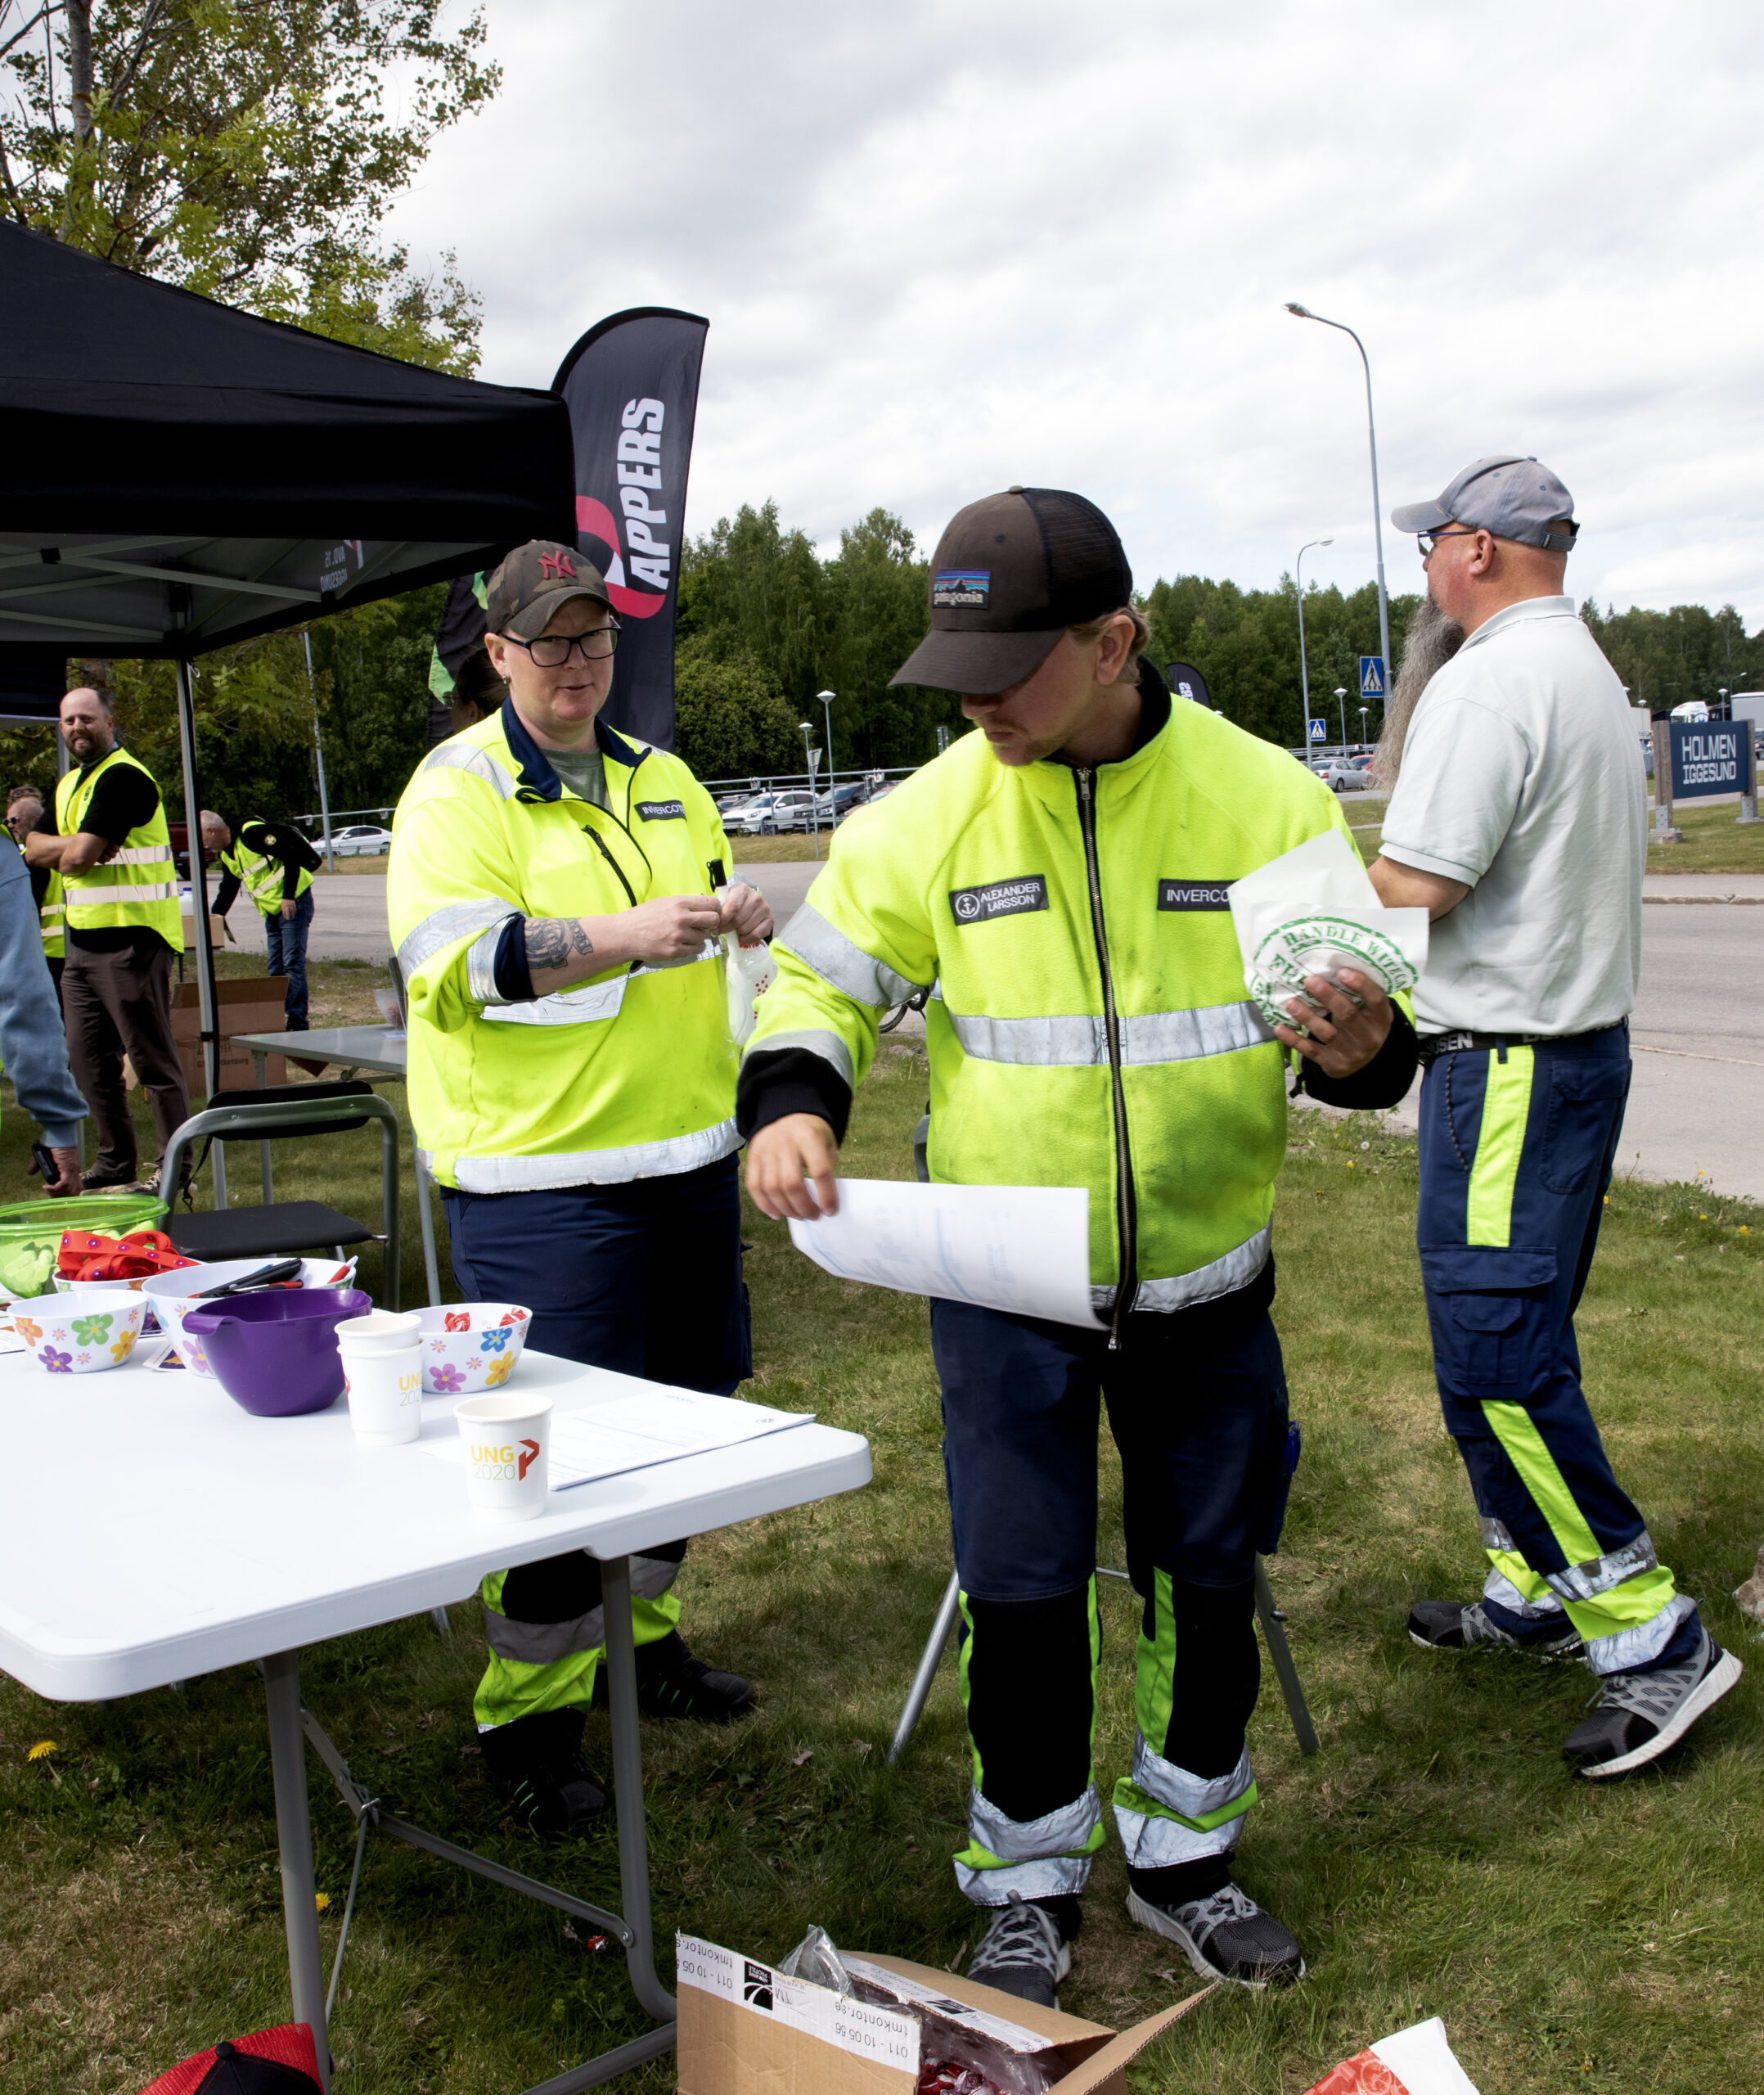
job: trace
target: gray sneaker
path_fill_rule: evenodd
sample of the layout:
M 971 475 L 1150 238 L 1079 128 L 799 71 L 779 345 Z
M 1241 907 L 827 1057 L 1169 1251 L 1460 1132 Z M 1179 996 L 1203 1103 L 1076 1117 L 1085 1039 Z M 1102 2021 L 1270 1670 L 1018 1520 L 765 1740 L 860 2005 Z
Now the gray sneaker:
M 1058 2009 L 1057 1985 L 1070 1971 L 1070 1946 L 1062 1940 L 1059 1924 L 1050 1913 L 1012 1893 L 1008 1904 L 996 1908 L 969 1964 L 967 1977 L 1040 2006 Z
M 1210 1980 L 1223 1980 L 1256 1989 L 1302 1980 L 1307 1968 L 1298 1944 L 1286 1928 L 1232 1884 L 1207 1897 L 1173 1906 L 1156 1905 L 1130 1890 L 1127 1908 L 1132 1920 L 1181 1946 L 1196 1974 Z
M 1413 1605 L 1406 1624 L 1412 1641 L 1427 1649 L 1457 1651 L 1506 1647 L 1545 1656 L 1568 1656 L 1579 1653 L 1582 1640 L 1565 1615 L 1533 1638 L 1519 1638 L 1492 1623 L 1482 1604 L 1424 1601 Z
M 1646 1764 L 1666 1751 L 1739 1680 L 1744 1670 L 1739 1660 L 1714 1642 L 1704 1629 L 1701 1649 L 1685 1663 L 1645 1673 L 1615 1674 L 1604 1678 L 1593 1701 L 1593 1713 L 1568 1735 L 1562 1750 L 1585 1777 L 1597 1779 L 1626 1773 Z

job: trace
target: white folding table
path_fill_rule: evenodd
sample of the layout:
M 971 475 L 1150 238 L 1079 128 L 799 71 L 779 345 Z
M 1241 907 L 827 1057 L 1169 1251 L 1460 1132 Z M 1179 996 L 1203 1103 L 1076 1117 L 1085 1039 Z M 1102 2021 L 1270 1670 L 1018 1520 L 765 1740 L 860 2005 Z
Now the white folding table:
M 421 1442 L 385 1450 L 358 1447 L 343 1403 L 308 1417 L 264 1421 L 243 1412 L 212 1381 L 129 1364 L 101 1374 L 52 1377 L 18 1354 L 0 1356 L 0 1431 L 11 1457 L 0 1470 L 0 1666 L 41 1696 L 63 1702 L 113 1699 L 251 1660 L 264 1675 L 294 2016 L 311 2025 L 326 2089 L 329 2055 L 303 1746 L 304 1725 L 365 1833 L 369 1825 L 587 1920 L 622 1944 L 634 1994 L 661 2027 L 548 2081 L 529 2095 L 571 2095 L 671 2048 L 674 2003 L 655 1972 L 630 1599 L 629 1557 L 685 1534 L 702 1533 L 858 1488 L 871 1478 L 870 1448 L 862 1435 L 814 1424 L 551 1494 L 544 1515 L 524 1524 L 482 1521 L 468 1510 L 463 1469 L 423 1448 L 457 1436 L 452 1398 L 425 1400 Z M 380 1811 L 300 1704 L 299 1647 L 468 1598 L 483 1575 L 580 1547 L 601 1561 L 623 1913 L 612 1914 L 476 1857 Z M 544 1392 L 560 1414 L 641 1392 L 652 1385 L 528 1350 L 511 1392 Z

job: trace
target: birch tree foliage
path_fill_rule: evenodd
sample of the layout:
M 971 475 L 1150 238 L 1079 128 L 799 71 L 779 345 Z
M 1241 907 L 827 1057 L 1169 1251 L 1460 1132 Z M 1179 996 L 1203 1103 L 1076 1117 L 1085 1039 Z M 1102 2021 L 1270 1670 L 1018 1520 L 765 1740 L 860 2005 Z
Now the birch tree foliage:
M 378 229 L 389 205 L 410 182 L 439 135 L 495 94 L 501 70 L 485 58 L 481 6 L 449 26 L 444 0 L 0 0 L 0 207 L 14 219 L 110 262 L 245 309 L 429 366 L 468 373 L 477 363 L 478 305 L 447 256 L 434 275 L 414 270 L 405 247 L 384 243 Z

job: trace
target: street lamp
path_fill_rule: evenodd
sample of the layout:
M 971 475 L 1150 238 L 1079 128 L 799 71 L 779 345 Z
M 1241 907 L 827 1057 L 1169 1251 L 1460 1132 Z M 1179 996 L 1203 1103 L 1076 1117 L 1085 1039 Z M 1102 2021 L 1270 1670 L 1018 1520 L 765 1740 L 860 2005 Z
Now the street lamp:
M 1381 647 L 1383 652 L 1384 674 L 1388 690 L 1391 671 L 1387 592 L 1383 556 L 1376 448 L 1369 361 L 1359 336 L 1350 327 L 1316 314 L 1301 304 L 1286 301 L 1285 309 L 1294 315 L 1348 333 L 1360 351 L 1365 372 L 1367 403 Z
M 830 831 L 836 819 L 836 809 L 831 797 L 834 790 L 833 745 L 830 720 L 830 705 L 836 696 L 831 690 L 824 690 L 815 695 L 822 705 L 826 725 L 825 745 L 830 803 Z
M 1309 543 L 1300 547 L 1296 561 L 1303 701 L 1306 723 L 1305 734 L 1307 743 L 1309 736 L 1308 681 L 1304 631 L 1303 592 L 1302 567 L 1303 551 L 1331 546 L 1334 542 L 1332 534 Z
M 1361 745 L 1362 750 L 1366 743 L 1366 720 L 1370 708 L 1363 705 L 1359 708 L 1362 723 L 1362 732 Z
M 808 773 L 811 806 L 811 814 L 814 836 L 813 855 L 818 862 L 818 809 L 815 791 L 815 752 L 812 747 L 812 725 L 808 720 L 798 723 L 803 737 L 805 750 L 805 765 Z
M 1347 752 L 1344 704 L 1346 687 L 1335 687 L 1334 694 L 1337 697 L 1341 730 L 1341 743 L 1342 755 L 1345 760 Z

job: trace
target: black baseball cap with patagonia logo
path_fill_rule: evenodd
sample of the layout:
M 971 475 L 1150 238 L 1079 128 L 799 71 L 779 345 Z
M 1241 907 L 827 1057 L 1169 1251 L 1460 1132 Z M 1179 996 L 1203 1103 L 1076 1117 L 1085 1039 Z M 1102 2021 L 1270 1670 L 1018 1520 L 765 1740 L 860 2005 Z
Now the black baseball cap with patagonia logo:
M 1038 667 L 1066 628 L 1121 609 L 1131 601 L 1133 578 L 1113 524 L 1096 505 L 1073 492 L 1015 486 L 958 511 L 938 541 L 932 561 L 929 633 L 890 682 L 979 696 L 994 695 L 1020 682 Z
M 562 604 L 575 597 L 584 597 L 612 610 L 602 574 L 574 548 L 557 542 L 533 540 L 512 550 L 489 577 L 486 587 L 486 625 L 488 631 L 529 641 L 540 636 Z

